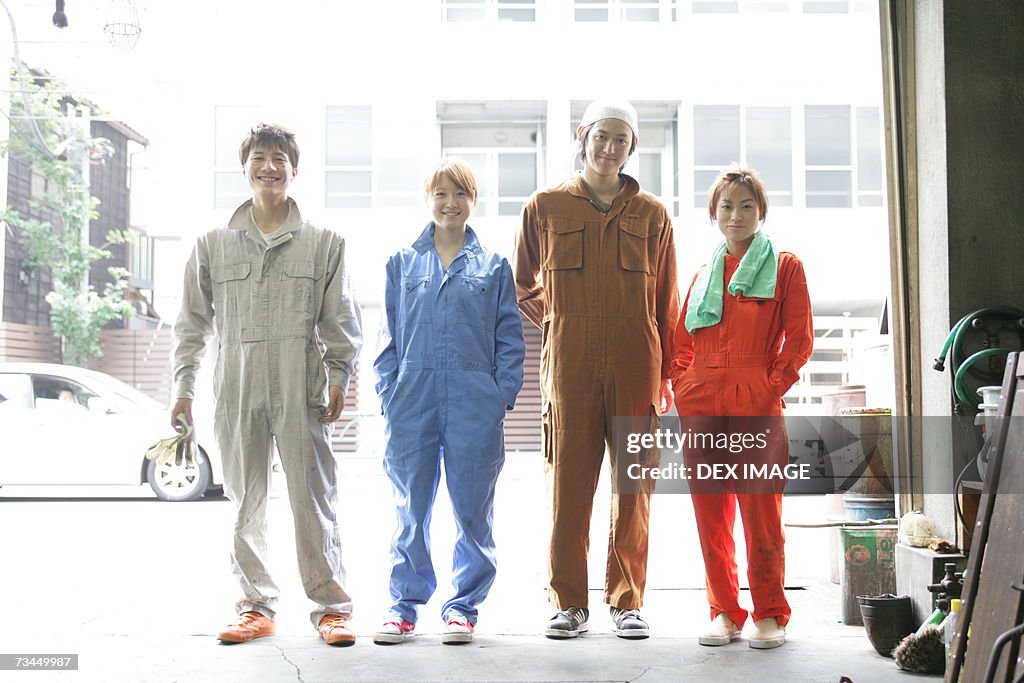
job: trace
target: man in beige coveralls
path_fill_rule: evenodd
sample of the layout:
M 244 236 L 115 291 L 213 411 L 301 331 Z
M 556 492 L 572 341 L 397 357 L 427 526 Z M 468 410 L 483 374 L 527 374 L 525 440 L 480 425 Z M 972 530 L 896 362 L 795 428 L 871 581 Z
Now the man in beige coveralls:
M 237 512 L 231 558 L 243 595 L 236 605 L 238 617 L 217 635 L 224 643 L 239 643 L 273 634 L 279 592 L 267 566 L 267 503 L 271 479 L 272 446 L 276 444 L 287 481 L 288 496 L 294 519 L 299 571 L 307 595 L 316 605 L 310 617 L 325 643 L 338 646 L 354 645 L 356 635 L 347 627 L 353 604 L 345 588 L 340 537 L 336 518 L 337 466 L 329 441 L 330 425 L 337 420 L 362 341 L 358 306 L 349 289 L 345 267 L 345 242 L 338 234 L 305 221 L 287 191 L 297 172 L 299 150 L 292 133 L 278 126 L 260 124 L 243 141 L 238 154 L 253 197 L 238 207 L 226 226 L 201 235 L 185 269 L 182 308 L 174 328 L 175 403 L 171 421 L 183 413 L 190 424 L 196 374 L 208 340 L 215 336 L 218 354 L 214 377 L 216 437 L 222 456 L 225 492 L 235 504 Z
M 545 460 L 553 513 L 549 561 L 549 595 L 558 611 L 547 624 L 546 636 L 568 639 L 588 630 L 587 556 L 591 510 L 606 446 L 612 444 L 613 419 L 624 417 L 648 418 L 645 424 L 656 429 L 660 415 L 670 408 L 673 397 L 668 373 L 672 338 L 679 311 L 673 231 L 667 211 L 655 197 L 640 190 L 637 181 L 621 172 L 637 144 L 637 114 L 630 103 L 597 101 L 588 106 L 576 134 L 584 171 L 567 182 L 534 195 L 525 206 L 514 258 L 517 292 L 522 312 L 542 330 L 541 379 Z M 619 637 L 647 638 L 649 629 L 639 614 L 645 585 L 648 542 L 649 489 L 633 493 L 613 493 L 605 595 Z M 617 448 L 609 448 L 613 472 L 617 462 Z

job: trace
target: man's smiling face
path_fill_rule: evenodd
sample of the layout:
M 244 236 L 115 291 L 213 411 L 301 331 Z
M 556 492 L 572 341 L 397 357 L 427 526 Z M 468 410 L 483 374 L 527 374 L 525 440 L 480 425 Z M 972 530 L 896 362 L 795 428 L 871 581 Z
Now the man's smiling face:
M 297 169 L 293 167 L 286 151 L 279 148 L 272 148 L 262 145 L 257 145 L 252 148 L 243 170 L 250 187 L 255 195 L 268 199 L 287 196 L 287 189 L 291 181 L 297 173 Z

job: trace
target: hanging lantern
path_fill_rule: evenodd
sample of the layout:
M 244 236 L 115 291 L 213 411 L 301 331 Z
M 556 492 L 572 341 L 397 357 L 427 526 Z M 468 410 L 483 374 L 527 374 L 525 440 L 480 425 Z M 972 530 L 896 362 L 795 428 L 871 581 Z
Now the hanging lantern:
M 111 0 L 108 10 L 107 19 L 103 29 L 110 44 L 121 51 L 128 52 L 134 49 L 139 39 L 141 32 L 136 4 L 133 0 Z

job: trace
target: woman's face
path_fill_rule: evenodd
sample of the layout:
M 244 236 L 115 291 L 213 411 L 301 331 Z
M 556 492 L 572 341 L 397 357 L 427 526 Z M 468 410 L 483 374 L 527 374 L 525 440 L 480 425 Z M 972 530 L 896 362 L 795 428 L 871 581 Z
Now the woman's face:
M 470 216 L 472 205 L 468 192 L 458 187 L 447 174 L 443 174 L 436 185 L 431 190 L 427 199 L 436 227 L 446 230 L 462 230 Z
M 748 244 L 752 239 L 757 231 L 761 217 L 759 208 L 752 190 L 744 184 L 738 182 L 725 187 L 720 194 L 716 208 L 716 218 L 718 226 L 728 245 Z

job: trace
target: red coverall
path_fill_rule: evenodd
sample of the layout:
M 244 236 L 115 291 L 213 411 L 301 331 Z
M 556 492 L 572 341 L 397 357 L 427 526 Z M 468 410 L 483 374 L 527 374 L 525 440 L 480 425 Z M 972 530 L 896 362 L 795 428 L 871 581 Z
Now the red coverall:
M 810 303 L 803 266 L 793 253 L 779 252 L 775 298 L 763 299 L 733 296 L 725 288 L 722 319 L 718 324 L 688 332 L 684 324 L 690 296 L 689 291 L 676 329 L 671 369 L 676 405 L 685 432 L 768 433 L 766 449 L 751 449 L 739 454 L 725 450 L 690 448 L 685 451 L 686 464 L 695 474 L 697 463 L 788 463 L 788 439 L 782 418 L 783 396 L 798 379 L 800 370 L 812 353 L 814 335 Z M 742 518 L 747 551 L 749 585 L 754 608 L 754 621 L 773 616 L 781 627 L 787 624 L 791 611 L 784 594 L 784 537 L 781 521 L 783 483 L 740 479 L 736 481 L 691 482 L 691 494 L 706 572 L 706 586 L 712 619 L 723 612 L 741 629 L 749 614 L 738 603 L 739 588 L 733 532 L 737 503 Z M 728 284 L 740 261 L 726 253 L 724 279 Z

